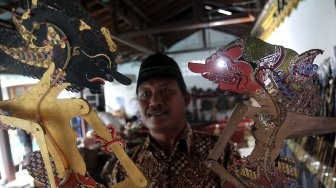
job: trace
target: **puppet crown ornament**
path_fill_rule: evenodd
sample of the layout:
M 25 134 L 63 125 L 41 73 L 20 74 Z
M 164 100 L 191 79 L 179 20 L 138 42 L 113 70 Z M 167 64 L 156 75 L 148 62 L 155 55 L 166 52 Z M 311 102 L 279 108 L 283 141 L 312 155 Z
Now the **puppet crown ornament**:
M 111 81 L 115 80 L 126 85 L 131 83 L 130 79 L 116 71 L 117 67 L 113 58 L 116 47 L 112 40 L 108 30 L 104 27 L 100 28 L 94 22 L 79 5 L 72 1 L 64 0 L 57 1 L 47 0 L 33 0 L 26 11 L 20 16 L 16 15 L 12 18 L 18 31 L 10 31 L 4 28 L 0 28 L 0 62 L 13 72 L 41 79 L 30 91 L 23 95 L 6 101 L 0 101 L 0 109 L 9 113 L 0 115 L 0 123 L 25 130 L 33 134 L 36 138 L 40 151 L 32 154 L 27 168 L 31 176 L 45 187 L 59 188 L 78 187 L 103 187 L 94 180 L 86 170 L 86 166 L 78 150 L 76 142 L 77 135 L 70 125 L 70 120 L 75 117 L 80 116 L 93 128 L 97 142 L 106 153 L 115 155 L 130 177 L 110 187 L 143 187 L 147 186 L 147 180 L 124 151 L 125 144 L 113 127 L 104 125 L 90 105 L 84 99 L 57 99 L 58 94 L 66 88 L 72 91 L 79 91 L 86 87 L 93 92 L 100 92 L 100 85 L 105 81 Z
M 286 158 L 278 158 L 282 143 L 285 139 L 336 132 L 335 118 L 314 117 L 320 106 L 321 102 L 319 94 L 318 66 L 312 63 L 316 56 L 322 53 L 322 50 L 316 49 L 309 50 L 299 55 L 293 50 L 279 46 L 270 44 L 254 37 L 245 37 L 236 40 L 217 51 L 205 60 L 205 64 L 201 64 L 189 62 L 188 67 L 192 72 L 201 74 L 205 78 L 218 85 L 218 90 L 222 93 L 238 96 L 246 100 L 236 105 L 228 123 L 210 154 L 206 163 L 209 168 L 230 181 L 238 187 L 253 187 L 281 185 L 297 185 L 295 180 L 297 173 L 293 160 Z M 252 118 L 254 122 L 252 133 L 256 141 L 255 147 L 250 155 L 234 162 L 229 169 L 225 169 L 216 162 L 223 153 L 223 149 L 232 135 L 240 120 L 243 116 Z M 248 99 L 253 99 L 257 102 L 257 106 L 252 106 Z

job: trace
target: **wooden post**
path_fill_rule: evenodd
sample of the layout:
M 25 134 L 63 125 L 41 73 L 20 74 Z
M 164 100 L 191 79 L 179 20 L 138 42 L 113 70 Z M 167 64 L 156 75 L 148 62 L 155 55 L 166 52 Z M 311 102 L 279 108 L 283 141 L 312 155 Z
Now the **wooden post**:
M 1 163 L 0 167 L 3 167 L 0 169 L 1 175 L 1 177 L 5 182 L 9 182 L 15 179 L 15 171 L 14 167 L 11 153 L 10 148 L 9 138 L 8 131 L 1 129 L 0 130 L 0 163 Z
M 2 181 L 9 182 L 15 179 L 15 171 L 11 153 L 9 139 L 9 135 L 7 130 L 0 129 L 0 167 L 1 179 Z M 0 100 L 2 100 L 2 96 L 1 81 L 0 84 Z

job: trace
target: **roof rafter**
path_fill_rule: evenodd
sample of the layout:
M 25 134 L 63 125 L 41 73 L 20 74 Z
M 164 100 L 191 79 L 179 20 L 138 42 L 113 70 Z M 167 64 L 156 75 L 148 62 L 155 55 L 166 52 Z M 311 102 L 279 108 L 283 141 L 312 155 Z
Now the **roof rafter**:
M 132 37 L 145 35 L 157 33 L 161 33 L 178 31 L 187 30 L 192 30 L 206 28 L 214 27 L 219 26 L 236 24 L 240 23 L 251 22 L 255 21 L 255 17 L 251 15 L 247 15 L 247 16 L 235 18 L 226 19 L 222 20 L 214 20 L 207 22 L 196 23 L 193 21 L 187 21 L 170 23 L 156 27 L 148 28 L 150 29 L 141 30 L 125 33 L 118 35 L 118 37 L 125 38 L 132 38 Z

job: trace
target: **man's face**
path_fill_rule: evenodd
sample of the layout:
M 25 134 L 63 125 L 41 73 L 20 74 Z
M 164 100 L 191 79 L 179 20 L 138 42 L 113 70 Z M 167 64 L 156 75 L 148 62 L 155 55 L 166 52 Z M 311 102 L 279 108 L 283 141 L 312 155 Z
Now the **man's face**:
M 138 89 L 138 100 L 140 108 L 140 112 L 143 119 L 144 123 L 151 132 L 161 133 L 174 130 L 178 131 L 185 126 L 186 121 L 185 116 L 185 109 L 189 103 L 189 99 L 190 99 L 188 94 L 183 94 L 178 84 L 175 80 L 169 79 L 149 79 L 141 84 Z

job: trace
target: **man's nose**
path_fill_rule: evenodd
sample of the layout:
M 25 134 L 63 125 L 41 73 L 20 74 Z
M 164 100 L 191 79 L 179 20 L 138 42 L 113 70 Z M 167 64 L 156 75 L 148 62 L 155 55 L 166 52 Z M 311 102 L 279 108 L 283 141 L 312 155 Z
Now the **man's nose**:
M 154 93 L 153 93 L 152 97 L 151 95 L 150 105 L 153 106 L 161 105 L 163 103 L 163 99 L 161 95 L 159 94 L 161 93 L 156 92 Z

